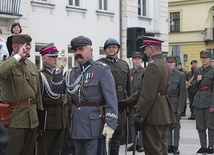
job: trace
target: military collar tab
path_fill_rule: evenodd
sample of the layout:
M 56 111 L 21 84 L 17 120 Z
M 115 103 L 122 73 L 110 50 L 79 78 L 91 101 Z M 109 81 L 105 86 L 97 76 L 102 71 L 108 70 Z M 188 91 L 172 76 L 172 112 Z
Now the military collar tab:
M 118 57 L 115 58 L 107 57 L 107 60 L 111 62 L 117 62 L 118 61 Z

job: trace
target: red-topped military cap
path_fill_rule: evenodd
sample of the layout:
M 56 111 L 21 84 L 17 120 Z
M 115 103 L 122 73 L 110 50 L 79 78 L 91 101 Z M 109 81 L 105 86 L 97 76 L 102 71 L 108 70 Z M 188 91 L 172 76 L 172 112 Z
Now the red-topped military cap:
M 160 46 L 162 46 L 162 44 L 164 41 L 157 39 L 153 37 L 147 36 L 143 36 L 143 46 L 139 47 L 142 48 L 143 48 L 149 45 Z
M 53 43 L 51 43 L 49 44 L 40 50 L 40 53 L 43 57 L 44 55 L 51 56 L 58 56 L 59 52 L 57 48 L 56 49 L 56 45 L 55 47 Z

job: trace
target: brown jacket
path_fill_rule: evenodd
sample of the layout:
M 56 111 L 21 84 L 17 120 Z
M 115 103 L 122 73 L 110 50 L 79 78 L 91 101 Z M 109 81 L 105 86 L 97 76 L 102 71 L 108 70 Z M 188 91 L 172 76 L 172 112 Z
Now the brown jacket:
M 165 95 L 158 96 L 158 92 L 161 92 L 165 90 L 168 84 L 170 74 L 170 70 L 162 54 L 158 54 L 158 55 L 153 56 L 144 73 L 141 85 L 141 89 L 139 93 L 137 92 L 127 99 L 127 103 L 132 107 L 135 103 L 137 101 L 138 106 L 139 106 L 136 112 L 135 116 L 135 120 L 141 123 L 146 123 L 152 125 L 165 125 L 173 123 L 175 120 L 173 111 L 168 99 Z

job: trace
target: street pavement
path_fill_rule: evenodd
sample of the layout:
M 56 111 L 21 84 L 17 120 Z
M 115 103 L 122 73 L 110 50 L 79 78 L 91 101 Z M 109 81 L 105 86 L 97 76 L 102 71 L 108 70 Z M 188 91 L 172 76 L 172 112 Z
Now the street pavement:
M 180 143 L 179 149 L 180 151 L 180 155 L 195 155 L 198 150 L 200 147 L 200 145 L 197 131 L 195 125 L 195 120 L 190 120 L 186 119 L 190 116 L 189 109 L 188 107 L 186 110 L 186 116 L 183 116 L 181 120 L 181 126 Z M 125 155 L 125 145 L 121 145 L 120 147 L 120 151 L 119 155 Z M 144 155 L 144 153 L 138 153 L 136 150 L 136 155 Z M 132 155 L 132 152 L 128 152 L 127 155 Z M 174 154 L 170 154 L 168 155 L 172 155 Z M 130 146 L 131 144 L 127 145 Z

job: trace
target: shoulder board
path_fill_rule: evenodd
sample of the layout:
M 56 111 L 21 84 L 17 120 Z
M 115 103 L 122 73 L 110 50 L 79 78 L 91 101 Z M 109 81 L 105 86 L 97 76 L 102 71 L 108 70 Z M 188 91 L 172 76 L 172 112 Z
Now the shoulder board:
M 100 61 L 95 61 L 95 65 L 96 64 L 104 66 L 106 66 L 108 65 Z

